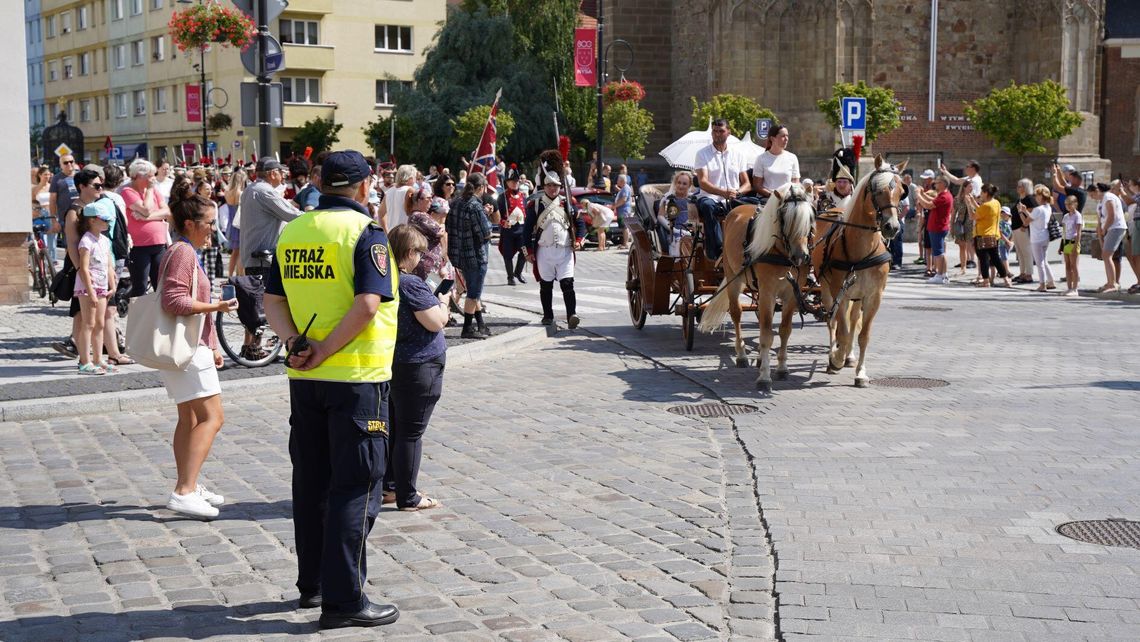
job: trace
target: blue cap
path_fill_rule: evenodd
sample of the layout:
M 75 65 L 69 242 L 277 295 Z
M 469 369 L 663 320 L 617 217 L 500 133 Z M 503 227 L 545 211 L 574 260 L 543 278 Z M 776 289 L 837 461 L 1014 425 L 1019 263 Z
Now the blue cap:
M 110 222 L 114 221 L 116 216 L 116 211 L 114 203 L 108 198 L 102 198 L 84 207 L 83 212 L 83 217 L 97 217 L 105 221 Z
M 352 150 L 334 152 L 328 155 L 322 164 L 321 179 L 322 186 L 342 187 L 360 183 L 371 175 L 371 168 L 361 153 Z

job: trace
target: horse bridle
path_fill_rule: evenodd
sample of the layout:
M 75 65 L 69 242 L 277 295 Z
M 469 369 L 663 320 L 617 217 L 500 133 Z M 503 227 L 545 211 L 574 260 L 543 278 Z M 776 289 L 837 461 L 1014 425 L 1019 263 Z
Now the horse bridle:
M 791 259 L 791 241 L 787 234 L 785 222 L 785 217 L 786 209 L 791 205 L 808 202 L 806 192 L 802 195 L 791 193 L 781 201 L 780 207 L 778 209 L 779 239 L 782 244 L 785 254 Z M 814 234 L 814 226 L 810 226 L 808 232 L 808 240 L 809 248 L 812 247 L 811 241 Z M 815 217 L 815 208 L 812 204 L 813 214 L 813 221 Z
M 864 198 L 869 197 L 872 206 L 875 210 L 875 221 L 876 225 L 875 229 L 881 231 L 886 222 L 890 218 L 884 213 L 890 210 L 894 211 L 892 216 L 897 217 L 899 213 L 899 205 L 890 202 L 890 195 L 896 187 L 895 181 L 897 177 L 896 173 L 886 169 L 876 169 L 868 179 L 868 183 L 873 185 L 873 177 L 881 173 L 888 173 L 895 177 L 890 182 L 887 196 L 888 202 L 882 205 L 879 198 L 880 192 L 865 189 Z

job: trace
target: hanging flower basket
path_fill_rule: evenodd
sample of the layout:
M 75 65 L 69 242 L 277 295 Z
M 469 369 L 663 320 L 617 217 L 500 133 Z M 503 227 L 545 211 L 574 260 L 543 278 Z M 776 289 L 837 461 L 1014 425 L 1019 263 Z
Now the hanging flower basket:
M 606 107 L 616 102 L 622 102 L 626 101 L 639 102 L 645 97 L 645 91 L 642 85 L 635 81 L 622 80 L 608 83 L 602 88 L 603 101 Z
M 193 49 L 200 49 L 211 43 L 218 43 L 224 46 L 232 46 L 244 50 L 252 43 L 256 33 L 256 26 L 249 17 L 232 7 L 223 7 L 215 0 L 207 0 L 203 3 L 194 5 L 185 10 L 173 13 L 168 25 L 173 41 L 181 52 Z

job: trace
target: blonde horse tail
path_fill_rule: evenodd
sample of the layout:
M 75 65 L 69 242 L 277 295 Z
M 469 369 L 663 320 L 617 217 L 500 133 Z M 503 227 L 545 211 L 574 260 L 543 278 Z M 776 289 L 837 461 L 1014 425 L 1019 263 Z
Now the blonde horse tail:
M 708 301 L 703 310 L 699 329 L 704 332 L 711 333 L 721 327 L 725 317 L 729 310 L 731 298 L 729 283 L 731 278 L 725 277 L 722 281 L 716 294 Z

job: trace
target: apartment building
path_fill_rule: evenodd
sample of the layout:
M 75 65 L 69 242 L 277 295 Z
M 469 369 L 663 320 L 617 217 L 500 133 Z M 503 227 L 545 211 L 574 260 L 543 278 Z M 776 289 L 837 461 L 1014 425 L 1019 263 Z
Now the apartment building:
M 254 80 L 242 67 L 239 50 L 213 46 L 203 55 L 198 51 L 178 52 L 166 28 L 173 12 L 189 5 L 177 0 L 26 0 L 30 123 L 52 124 L 59 110 L 66 110 L 70 122 L 85 131 L 86 159 L 102 159 L 107 138 L 129 159 L 137 154 L 152 158 L 182 159 L 186 145 L 191 159 L 199 155 L 203 124 L 187 121 L 186 88 L 200 84 L 199 64 L 206 70 L 205 116 L 226 113 L 234 124 L 227 130 L 206 133 L 218 156 L 248 157 L 256 151 L 257 128 L 240 126 L 240 83 Z M 285 68 L 273 78 L 284 87 L 284 126 L 274 130 L 272 152 L 288 154 L 294 129 L 314 117 L 330 118 L 343 125 L 338 146 L 368 149 L 361 130 L 370 121 L 391 111 L 391 98 L 399 83 L 409 82 L 445 16 L 445 0 L 293 0 L 271 28 L 285 50 Z

